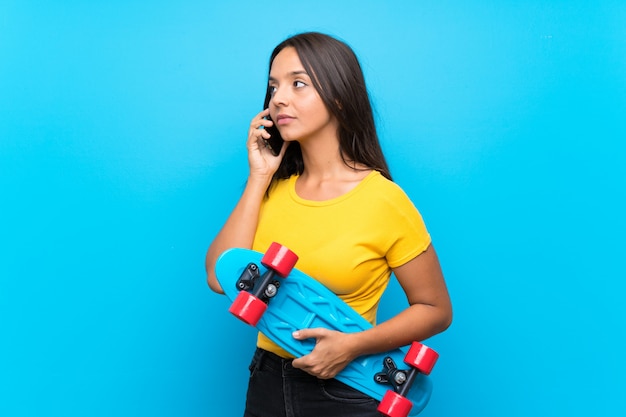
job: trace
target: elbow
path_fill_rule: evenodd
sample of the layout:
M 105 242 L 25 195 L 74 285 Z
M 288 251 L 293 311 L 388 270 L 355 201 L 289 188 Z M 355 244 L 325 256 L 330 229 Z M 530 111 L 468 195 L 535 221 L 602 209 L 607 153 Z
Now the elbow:
M 217 279 L 212 263 L 209 260 L 208 255 L 205 260 L 206 280 L 208 285 L 211 290 L 215 292 L 220 294 L 224 294 L 223 290 Z
M 439 318 L 438 323 L 438 333 L 444 332 L 446 330 L 451 326 L 453 318 L 453 312 L 450 304 L 445 308 L 441 309 Z
M 225 294 L 218 280 L 214 269 L 212 265 L 208 261 L 205 263 L 205 267 L 207 276 L 206 280 L 208 285 L 211 290 L 215 292 L 221 294 Z
M 442 332 L 446 330 L 451 326 L 453 318 L 452 310 L 450 309 L 449 311 L 442 320 L 441 325 L 441 331 L 439 332 Z
M 218 280 L 213 280 L 207 277 L 207 284 L 209 284 L 209 288 L 214 292 L 218 293 L 219 294 L 224 294 L 224 291 L 220 285 L 217 281 Z
M 224 294 L 224 292 L 222 288 L 216 278 L 214 274 L 207 274 L 207 283 L 210 289 L 215 292 L 219 294 Z
M 448 302 L 443 305 L 429 305 L 429 309 L 430 313 L 429 318 L 428 333 L 425 338 L 431 337 L 441 333 L 447 330 L 452 324 L 453 316 L 451 305 Z

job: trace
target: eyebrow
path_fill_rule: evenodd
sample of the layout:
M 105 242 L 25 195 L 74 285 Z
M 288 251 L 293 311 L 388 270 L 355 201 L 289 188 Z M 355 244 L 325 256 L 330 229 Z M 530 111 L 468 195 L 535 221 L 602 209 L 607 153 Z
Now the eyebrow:
M 292 76 L 303 75 L 309 76 L 307 72 L 304 70 L 299 70 L 297 71 L 293 71 L 288 74 L 288 75 Z M 277 79 L 273 77 L 269 76 L 269 81 L 277 81 Z

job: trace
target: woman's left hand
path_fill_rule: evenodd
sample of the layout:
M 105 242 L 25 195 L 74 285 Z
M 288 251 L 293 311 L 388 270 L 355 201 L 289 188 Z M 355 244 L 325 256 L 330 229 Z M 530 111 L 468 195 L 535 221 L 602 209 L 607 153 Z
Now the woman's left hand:
M 353 352 L 352 345 L 352 334 L 348 334 L 323 328 L 313 328 L 300 330 L 293 333 L 293 337 L 298 340 L 312 339 L 316 339 L 316 344 L 314 349 L 308 354 L 293 360 L 292 364 L 294 368 L 301 369 L 314 376 L 321 379 L 329 379 L 334 377 L 350 363 L 356 356 Z

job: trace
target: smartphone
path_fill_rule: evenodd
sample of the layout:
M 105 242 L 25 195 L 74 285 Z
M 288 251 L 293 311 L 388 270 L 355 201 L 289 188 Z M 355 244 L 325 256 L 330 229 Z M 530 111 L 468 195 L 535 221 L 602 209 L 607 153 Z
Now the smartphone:
M 268 128 L 265 128 L 267 132 L 271 135 L 269 139 L 265 140 L 265 142 L 268 146 L 273 155 L 277 156 L 280 152 L 282 148 L 284 141 L 275 125 Z M 271 120 L 270 116 L 265 117 L 269 120 Z

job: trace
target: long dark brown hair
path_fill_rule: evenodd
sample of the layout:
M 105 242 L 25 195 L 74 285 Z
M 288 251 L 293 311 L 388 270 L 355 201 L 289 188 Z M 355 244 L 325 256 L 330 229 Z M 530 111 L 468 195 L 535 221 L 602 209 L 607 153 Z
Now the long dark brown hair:
M 312 83 L 329 111 L 337 120 L 339 125 L 338 134 L 341 158 L 347 166 L 354 167 L 358 164 L 380 171 L 383 176 L 392 180 L 386 161 L 381 148 L 375 125 L 373 113 L 361 66 L 353 50 L 345 43 L 325 34 L 314 32 L 307 32 L 290 37 L 279 44 L 272 53 L 269 64 L 270 71 L 275 58 L 285 47 L 294 47 L 305 70 L 311 77 Z M 272 180 L 284 179 L 303 172 L 304 166 L 300 145 L 296 142 L 290 144 L 278 169 Z M 271 97 L 270 90 L 268 87 L 263 108 L 268 108 Z M 271 135 L 279 135 L 278 129 L 272 129 Z

